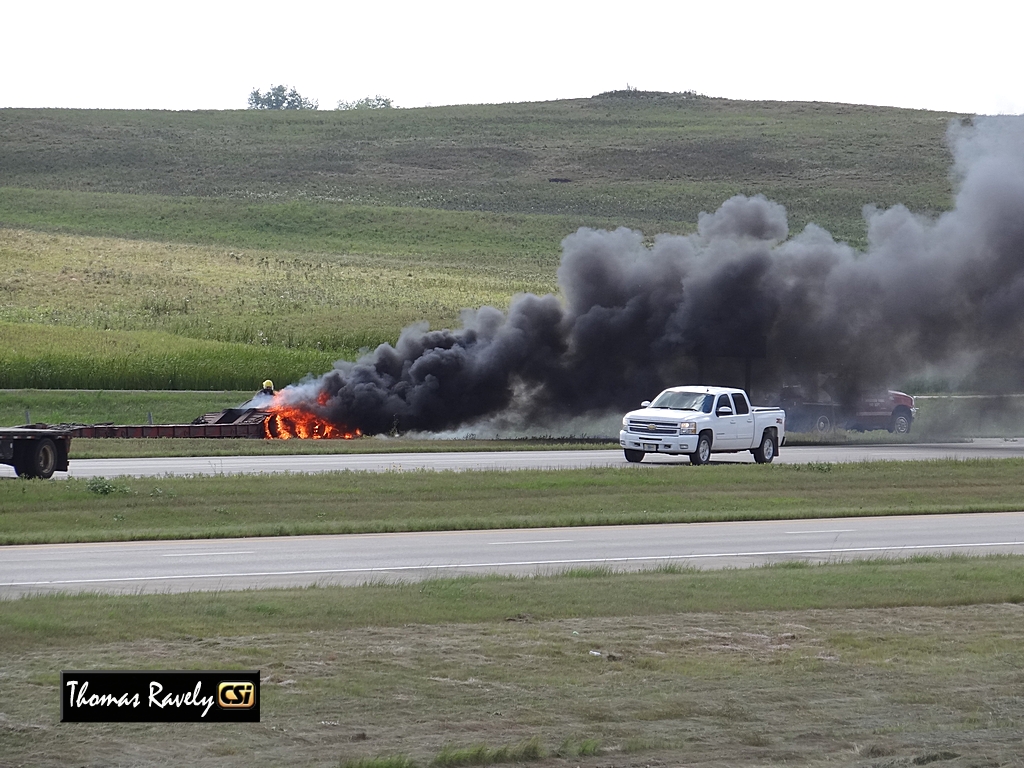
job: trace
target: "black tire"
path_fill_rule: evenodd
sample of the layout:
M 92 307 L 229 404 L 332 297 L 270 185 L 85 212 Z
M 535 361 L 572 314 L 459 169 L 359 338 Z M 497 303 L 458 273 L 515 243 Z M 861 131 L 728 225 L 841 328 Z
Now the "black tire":
M 764 433 L 760 445 L 751 451 L 757 464 L 770 464 L 778 453 L 776 439 L 773 433 L 769 430 Z
M 700 465 L 707 464 L 710 460 L 712 443 L 710 434 L 706 432 L 702 432 L 699 437 L 695 452 L 689 454 L 689 460 L 692 465 Z
M 637 463 L 641 462 L 645 455 L 645 451 L 626 449 L 624 449 L 625 460 L 631 463 Z
M 901 434 L 909 434 L 912 422 L 912 416 L 908 409 L 904 408 L 897 408 L 894 412 L 888 430 L 890 433 Z
M 812 429 L 813 433 L 822 435 L 827 434 L 833 431 L 834 427 L 830 414 L 825 413 L 821 413 L 816 416 Z
M 50 438 L 44 438 L 40 440 L 34 440 L 25 445 L 21 446 L 20 456 L 15 466 L 16 473 L 21 477 L 49 479 L 55 471 L 58 459 L 58 452 L 56 444 Z

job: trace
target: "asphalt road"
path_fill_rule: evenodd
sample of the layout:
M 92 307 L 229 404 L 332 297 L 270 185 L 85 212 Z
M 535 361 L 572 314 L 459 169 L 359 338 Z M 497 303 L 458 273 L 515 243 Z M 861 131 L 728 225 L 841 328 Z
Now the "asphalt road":
M 563 451 L 467 452 L 279 456 L 110 459 L 71 459 L 69 473 L 57 473 L 55 477 L 68 476 L 82 478 L 98 477 L 301 472 L 313 473 L 342 470 L 378 471 L 502 469 L 563 469 L 628 465 L 621 450 L 597 450 Z M 989 438 L 963 443 L 783 447 L 775 461 L 782 463 L 847 462 L 888 460 L 901 461 L 953 458 L 959 459 L 1024 457 L 1024 441 Z M 686 457 L 647 455 L 643 465 L 688 465 Z M 741 462 L 753 463 L 750 452 L 732 454 L 715 454 L 711 463 Z M 14 477 L 13 468 L 0 464 L 0 476 Z
M 0 547 L 0 597 L 57 591 L 136 593 L 229 590 L 323 584 L 356 584 L 368 581 L 409 580 L 474 573 L 536 574 L 599 566 L 632 571 L 668 563 L 706 568 L 737 567 L 791 560 L 817 562 L 866 558 L 903 557 L 926 553 L 1024 553 L 1024 512 L 812 520 L 414 533 L 16 546 Z

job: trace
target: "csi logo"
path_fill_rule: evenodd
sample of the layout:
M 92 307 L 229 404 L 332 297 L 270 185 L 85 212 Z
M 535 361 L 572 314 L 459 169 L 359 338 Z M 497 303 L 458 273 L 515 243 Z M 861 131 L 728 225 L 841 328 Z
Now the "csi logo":
M 217 703 L 220 708 L 227 709 L 246 709 L 254 707 L 256 702 L 255 685 L 251 682 L 220 682 L 217 689 Z

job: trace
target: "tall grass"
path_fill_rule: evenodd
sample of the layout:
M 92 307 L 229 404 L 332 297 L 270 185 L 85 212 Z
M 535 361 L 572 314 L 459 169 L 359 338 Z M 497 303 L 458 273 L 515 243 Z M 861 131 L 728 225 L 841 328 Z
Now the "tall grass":
M 503 763 L 518 763 L 543 759 L 546 754 L 538 738 L 534 737 L 515 745 L 506 745 L 494 748 L 484 744 L 479 744 L 468 747 L 457 747 L 453 745 L 445 745 L 429 764 L 434 768 L 458 768 L 462 766 L 485 766 Z
M 188 423 L 201 414 L 236 406 L 249 399 L 260 382 L 256 382 L 247 390 L 196 391 L 114 390 L 45 390 L 33 389 L 0 391 L 0 426 L 24 424 L 27 412 L 29 422 L 54 424 L 67 423 L 92 424 L 96 423 L 145 424 L 151 416 L 155 424 L 177 424 Z M 178 441 L 128 440 L 76 440 L 74 456 L 79 459 L 89 454 L 81 449 L 90 444 L 109 447 L 121 456 L 140 456 L 161 445 L 178 445 Z M 210 440 L 183 440 L 195 449 L 205 444 L 208 449 Z M 235 446 L 252 440 L 232 440 L 227 442 Z M 194 455 L 202 455 L 201 449 Z
M 158 332 L 116 332 L 8 323 L 0 323 L 0 388 L 240 390 L 254 391 L 265 377 L 283 383 L 294 382 L 309 374 L 318 375 L 330 369 L 337 355 L 324 352 L 195 340 Z
M 396 340 L 403 327 L 424 320 L 435 326 L 458 326 L 461 309 L 486 305 L 505 307 L 514 292 L 543 293 L 554 289 L 553 266 L 545 277 L 537 264 L 501 267 L 500 261 L 481 259 L 476 265 L 454 271 L 439 264 L 396 258 L 239 251 L 104 238 L 74 237 L 0 228 L 0 342 L 0 387 L 91 388 L 246 388 L 268 376 L 289 383 L 309 372 L 324 373 L 335 359 L 356 357 L 361 350 Z M 163 331 L 164 335 L 131 335 L 138 331 Z M 196 343 L 192 340 L 228 342 L 227 346 Z

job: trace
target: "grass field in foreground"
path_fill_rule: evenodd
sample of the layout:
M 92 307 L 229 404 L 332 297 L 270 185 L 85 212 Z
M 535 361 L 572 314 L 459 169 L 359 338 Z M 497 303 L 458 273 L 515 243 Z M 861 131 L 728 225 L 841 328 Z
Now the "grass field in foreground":
M 325 474 L 138 478 L 44 481 L 8 480 L 0 482 L 0 544 L 54 542 L 568 526 L 1015 510 L 1024 508 L 1024 460 L 998 460 L 786 465 L 735 465 L 665 468 L 637 467 L 583 469 L 566 471 L 329 473 Z
M 674 569 L 630 575 L 590 571 L 532 579 L 467 578 L 400 585 L 139 596 L 49 596 L 0 602 L 0 644 L 5 650 L 1 752 L 8 761 L 43 766 L 117 763 L 130 754 L 132 765 L 252 766 L 257 765 L 334 766 L 395 755 L 424 767 L 444 754 L 493 753 L 527 744 L 551 766 L 666 764 L 925 765 L 1011 765 L 1018 758 L 1022 720 L 1019 704 L 1020 671 L 1024 663 L 1024 570 L 1018 557 L 952 558 L 704 572 Z M 241 726 L 58 725 L 59 670 L 78 669 L 260 669 L 261 723 Z

